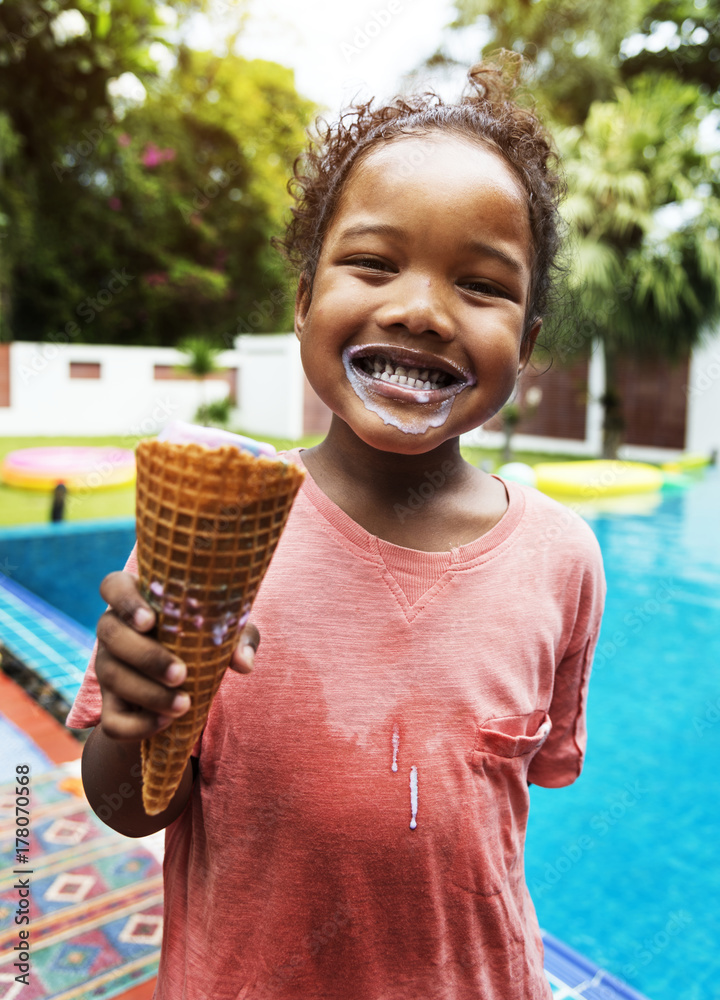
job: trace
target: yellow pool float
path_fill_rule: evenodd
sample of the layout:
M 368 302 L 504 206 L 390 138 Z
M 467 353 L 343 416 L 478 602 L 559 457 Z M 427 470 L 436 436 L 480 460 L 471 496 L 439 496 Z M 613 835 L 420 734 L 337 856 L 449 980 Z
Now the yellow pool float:
M 588 499 L 636 493 L 648 493 L 661 490 L 665 475 L 655 466 L 643 463 L 614 460 L 586 460 L 573 462 L 540 463 L 535 466 L 536 487 L 546 493 L 558 496 L 571 496 Z
M 696 453 L 688 453 L 681 456 L 677 459 L 671 462 L 662 463 L 661 467 L 664 471 L 673 473 L 704 468 L 710 464 L 710 458 L 708 455 Z

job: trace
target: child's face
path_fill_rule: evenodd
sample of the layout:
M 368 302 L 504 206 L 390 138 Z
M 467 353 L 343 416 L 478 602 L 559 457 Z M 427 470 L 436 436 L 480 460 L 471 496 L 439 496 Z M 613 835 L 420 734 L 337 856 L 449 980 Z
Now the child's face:
M 423 453 L 487 421 L 510 397 L 519 371 L 527 360 L 540 326 L 539 321 L 522 343 L 531 277 L 532 243 L 525 191 L 500 155 L 480 145 L 455 137 L 417 136 L 375 147 L 351 173 L 323 244 L 311 295 L 298 294 L 296 325 L 305 371 L 316 393 L 364 442 L 380 450 L 406 454 Z

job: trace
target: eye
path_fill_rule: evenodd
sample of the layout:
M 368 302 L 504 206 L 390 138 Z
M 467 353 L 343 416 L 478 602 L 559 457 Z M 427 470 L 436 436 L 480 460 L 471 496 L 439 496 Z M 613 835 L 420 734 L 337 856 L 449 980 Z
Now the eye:
M 474 293 L 487 296 L 506 298 L 510 299 L 512 296 L 502 288 L 484 281 L 471 281 L 465 282 L 460 286 Z
M 376 257 L 366 256 L 359 256 L 348 259 L 344 263 L 373 271 L 386 272 L 393 270 L 389 264 L 381 259 Z

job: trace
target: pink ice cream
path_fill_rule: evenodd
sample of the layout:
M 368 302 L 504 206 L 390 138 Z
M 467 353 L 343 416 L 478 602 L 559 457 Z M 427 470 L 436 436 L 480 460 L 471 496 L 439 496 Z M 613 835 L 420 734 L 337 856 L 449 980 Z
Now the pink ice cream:
M 269 443 L 261 442 L 217 428 L 193 425 L 182 421 L 170 421 L 158 436 L 158 440 L 176 444 L 186 444 L 195 443 L 211 448 L 217 448 L 225 446 L 232 446 L 257 456 L 272 458 L 276 457 L 276 449 Z

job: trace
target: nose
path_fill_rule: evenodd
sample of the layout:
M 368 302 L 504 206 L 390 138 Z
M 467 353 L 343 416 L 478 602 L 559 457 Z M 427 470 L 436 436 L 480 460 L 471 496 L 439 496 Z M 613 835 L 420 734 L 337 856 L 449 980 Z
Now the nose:
M 440 279 L 420 274 L 412 275 L 397 275 L 395 280 L 387 285 L 388 297 L 376 316 L 381 328 L 396 331 L 400 328 L 414 335 L 433 334 L 446 342 L 454 338 L 454 325 L 449 290 L 444 287 Z

